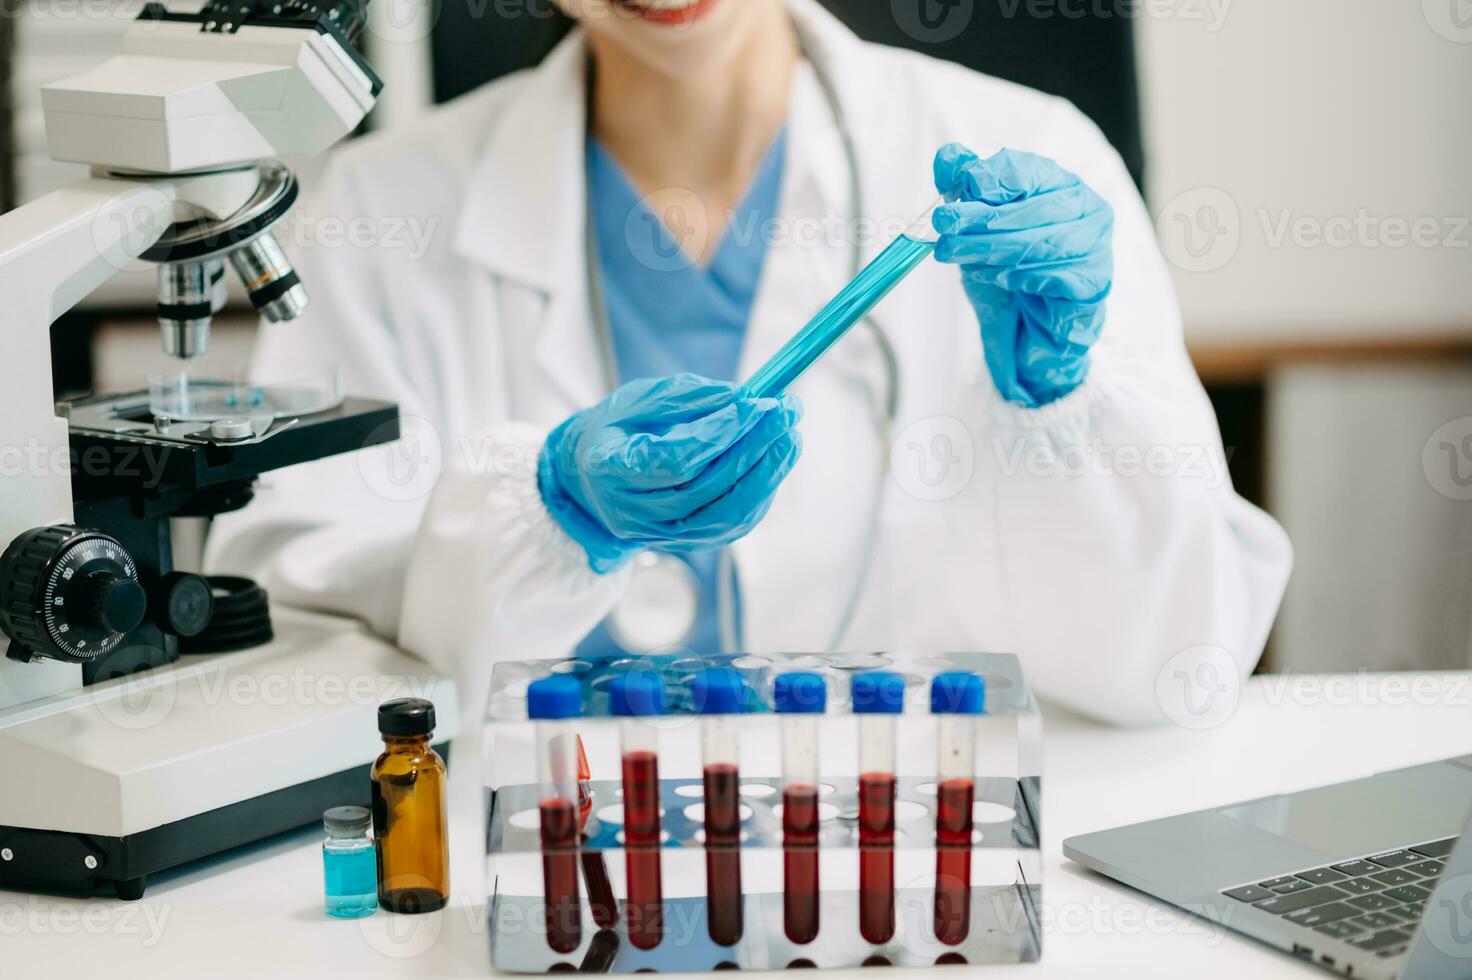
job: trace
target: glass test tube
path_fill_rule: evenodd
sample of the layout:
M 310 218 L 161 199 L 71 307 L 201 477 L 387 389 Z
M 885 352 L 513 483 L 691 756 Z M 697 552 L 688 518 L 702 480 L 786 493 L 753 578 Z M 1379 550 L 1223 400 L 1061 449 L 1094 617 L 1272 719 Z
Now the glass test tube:
M 712 941 L 725 947 L 739 942 L 743 932 L 740 837 L 741 829 L 739 784 L 740 736 L 740 712 L 745 710 L 747 689 L 740 675 L 732 668 L 713 668 L 697 674 L 691 690 L 696 711 L 702 715 L 701 729 L 703 756 L 704 821 L 707 880 L 707 928 Z
M 597 849 L 587 848 L 588 836 L 584 831 L 592 809 L 591 771 L 582 740 L 577 738 L 578 766 L 578 800 L 580 843 L 580 858 L 588 894 L 588 901 L 593 920 L 600 930 L 613 930 L 617 924 L 617 905 L 603 852 Z
M 659 945 L 663 936 L 660 804 L 660 786 L 658 768 L 658 731 L 645 718 L 664 714 L 663 680 L 652 670 L 636 670 L 617 676 L 610 688 L 611 713 L 624 719 L 620 724 L 627 901 L 626 918 L 629 940 L 636 948 L 649 950 Z
M 784 860 L 784 930 L 790 942 L 801 945 L 815 940 L 820 926 L 819 861 L 819 721 L 826 708 L 826 683 L 820 674 L 802 672 L 778 674 L 774 687 L 774 709 L 782 715 L 781 726 L 783 769 L 782 808 Z
M 981 676 L 963 671 L 937 675 L 932 681 L 931 707 L 936 719 L 937 747 L 936 853 L 936 880 L 933 914 L 934 931 L 938 940 L 947 945 L 960 945 L 969 935 L 971 886 L 970 870 L 972 845 L 976 734 L 976 717 L 983 712 L 984 686 Z
M 895 932 L 894 892 L 894 807 L 896 791 L 896 716 L 903 712 L 904 682 L 900 675 L 888 672 L 874 671 L 855 675 L 852 682 L 853 712 L 858 715 L 859 741 L 858 821 L 860 860 L 860 932 L 864 939 L 876 945 L 890 942 Z
M 896 238 L 745 383 L 741 392 L 747 397 L 776 397 L 781 395 L 829 349 L 866 315 L 906 276 L 933 252 L 938 238 L 932 226 L 932 214 L 947 201 L 942 197 L 924 211 L 906 230 Z
M 549 947 L 559 953 L 570 953 L 581 945 L 581 913 L 578 880 L 579 795 L 578 790 L 578 735 L 569 720 L 581 715 L 581 692 L 579 682 L 568 676 L 551 676 L 531 684 L 528 689 L 528 717 L 536 722 L 535 733 L 539 790 L 540 828 L 545 901 L 543 918 Z

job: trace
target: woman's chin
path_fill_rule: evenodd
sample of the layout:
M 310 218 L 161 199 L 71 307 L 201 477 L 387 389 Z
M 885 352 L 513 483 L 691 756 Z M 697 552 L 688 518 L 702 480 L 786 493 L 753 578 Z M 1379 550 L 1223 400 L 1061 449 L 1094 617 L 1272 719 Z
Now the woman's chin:
M 622 49 L 660 74 L 678 82 L 688 82 L 719 70 L 737 56 L 751 33 L 750 27 L 761 19 L 759 10 L 773 0 L 700 0 L 685 6 L 660 8 L 656 17 L 656 8 L 647 6 L 655 0 L 613 0 L 616 6 L 611 17 L 601 23 L 584 17 L 583 23 L 589 32 Z M 638 8 L 638 17 L 622 12 Z M 673 20 L 677 12 L 684 19 Z

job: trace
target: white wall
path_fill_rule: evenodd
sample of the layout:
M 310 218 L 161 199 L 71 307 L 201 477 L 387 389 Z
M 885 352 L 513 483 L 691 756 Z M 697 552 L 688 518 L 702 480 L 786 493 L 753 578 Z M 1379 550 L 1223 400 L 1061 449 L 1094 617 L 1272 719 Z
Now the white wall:
M 1472 436 L 1472 373 L 1447 368 L 1367 365 L 1358 367 L 1301 366 L 1285 370 L 1273 385 L 1270 409 L 1271 492 L 1276 514 L 1296 540 L 1296 564 L 1275 637 L 1277 667 L 1309 672 L 1361 667 L 1388 669 L 1420 667 L 1465 668 L 1472 665 L 1472 461 L 1467 448 Z
M 1163 243 L 1174 262 L 1206 271 L 1177 270 L 1177 279 L 1193 341 L 1336 339 L 1364 336 L 1472 333 L 1472 135 L 1472 4 L 1465 0 L 1140 0 L 1139 39 L 1152 209 L 1163 216 Z M 1376 219 L 1431 220 L 1436 245 L 1391 247 L 1383 226 L 1368 245 L 1335 246 L 1274 243 L 1262 223 L 1274 224 L 1285 214 L 1324 229 L 1329 218 L 1351 219 L 1362 212 Z M 1213 203 L 1228 233 L 1200 260 L 1184 253 L 1178 215 L 1196 224 L 1197 244 Z M 1454 248 L 1440 242 L 1454 232 Z

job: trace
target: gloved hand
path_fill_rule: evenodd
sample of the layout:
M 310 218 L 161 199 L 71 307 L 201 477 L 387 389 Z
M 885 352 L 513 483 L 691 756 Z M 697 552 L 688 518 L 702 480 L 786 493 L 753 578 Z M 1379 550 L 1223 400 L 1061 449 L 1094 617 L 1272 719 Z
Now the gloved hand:
M 552 517 L 588 552 L 590 566 L 600 574 L 616 569 L 635 552 L 652 547 L 675 552 L 693 552 L 723 547 L 743 537 L 766 515 L 777 488 L 800 455 L 801 441 L 795 427 L 801 416 L 801 405 L 793 398 L 740 399 L 734 386 L 687 373 L 665 378 L 636 380 L 618 389 L 604 401 L 567 419 L 548 436 L 539 463 L 537 484 Z
M 1113 274 L 1111 242 L 1113 219 L 1112 207 L 1080 180 L 1046 157 L 1005 149 L 985 160 L 958 143 L 941 148 L 933 165 L 938 190 L 958 200 L 937 209 L 932 220 L 940 237 L 934 254 L 939 261 L 961 265 L 964 286 L 980 321 L 985 357 L 994 382 L 1006 400 L 1027 407 L 1039 407 L 1064 396 L 1083 382 L 1089 368 L 1089 351 L 1100 335 Z

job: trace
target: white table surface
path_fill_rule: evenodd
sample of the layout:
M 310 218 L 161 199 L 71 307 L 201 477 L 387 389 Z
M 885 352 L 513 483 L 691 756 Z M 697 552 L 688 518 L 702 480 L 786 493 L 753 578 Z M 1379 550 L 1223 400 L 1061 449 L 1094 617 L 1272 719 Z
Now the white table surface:
M 1168 977 L 1175 978 L 1328 976 L 1291 958 L 1143 897 L 1062 859 L 1061 840 L 1077 833 L 1349 778 L 1472 751 L 1472 674 L 1254 678 L 1228 721 L 1203 732 L 1173 726 L 1140 731 L 1111 730 L 1057 710 L 1045 713 L 1043 943 L 1041 963 L 989 969 L 1017 977 Z M 215 978 L 478 977 L 488 973 L 477 768 L 463 754 L 453 759 L 452 822 L 453 902 L 439 914 L 411 917 L 378 914 L 358 922 L 329 920 L 322 914 L 319 833 L 311 829 L 155 879 L 140 903 L 0 892 L 0 976 L 15 977 L 147 976 L 152 980 Z

